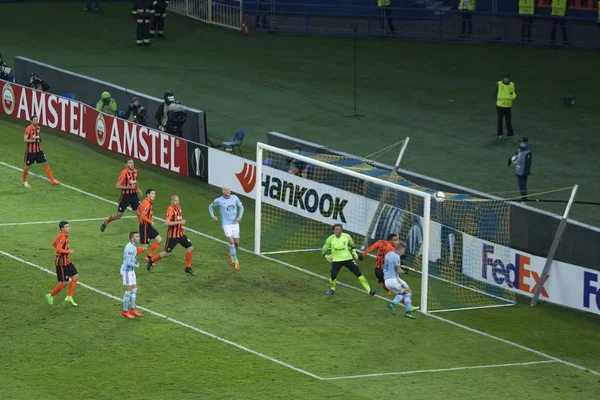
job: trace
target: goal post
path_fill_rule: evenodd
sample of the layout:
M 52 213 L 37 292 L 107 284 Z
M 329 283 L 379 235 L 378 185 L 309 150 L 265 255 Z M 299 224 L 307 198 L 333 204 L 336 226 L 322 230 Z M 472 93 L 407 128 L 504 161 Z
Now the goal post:
M 333 225 L 339 222 L 357 245 L 372 243 L 395 232 L 407 245 L 406 258 L 402 261 L 412 272 L 405 278 L 419 299 L 422 312 L 433 312 L 514 305 L 515 295 L 506 284 L 514 281 L 516 271 L 508 258 L 509 204 L 503 201 L 483 201 L 462 195 L 448 195 L 448 199 L 442 202 L 434 200 L 435 191 L 412 184 L 394 173 L 371 169 L 361 160 L 335 158 L 314 153 L 289 151 L 258 142 L 256 153 L 256 174 L 259 178 L 256 191 L 255 226 L 255 253 L 276 255 L 284 253 L 319 252 Z M 361 270 L 372 285 L 376 282 L 372 269 L 374 265 L 372 260 L 361 263 Z M 323 262 L 319 255 L 306 254 L 308 262 Z

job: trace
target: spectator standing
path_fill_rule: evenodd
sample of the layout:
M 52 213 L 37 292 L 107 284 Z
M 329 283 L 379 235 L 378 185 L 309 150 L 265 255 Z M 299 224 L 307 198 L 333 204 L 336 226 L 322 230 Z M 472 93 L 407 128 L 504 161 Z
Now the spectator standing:
M 118 111 L 117 110 L 117 104 L 115 100 L 111 96 L 109 92 L 106 91 L 101 94 L 101 99 L 97 102 L 96 109 L 100 111 L 110 115 L 117 116 Z
M 377 6 L 379 7 L 380 15 L 380 28 L 382 32 L 385 30 L 385 19 L 387 18 L 389 28 L 392 35 L 395 31 L 395 29 L 392 17 L 391 0 L 377 0 Z
M 458 9 L 461 13 L 462 28 L 461 31 L 461 37 L 467 37 L 472 35 L 472 29 L 473 25 L 472 20 L 472 14 L 476 9 L 476 0 L 460 0 L 459 3 Z
M 512 104 L 516 96 L 515 86 L 513 82 L 511 82 L 509 73 L 505 73 L 503 79 L 503 80 L 497 82 L 494 90 L 494 94 L 496 98 L 497 114 L 498 119 L 497 122 L 497 135 L 499 139 L 503 137 L 503 120 L 506 119 L 507 131 L 507 137 L 514 137 L 514 132 L 512 124 Z
M 530 174 L 530 172 L 532 161 L 532 154 L 529 148 L 527 136 L 520 139 L 519 147 L 516 152 L 508 159 L 508 166 L 510 167 L 511 163 L 515 165 L 515 173 L 517 177 L 521 198 L 521 201 L 526 201 L 527 197 L 527 179 Z
M 527 38 L 527 42 L 532 42 L 531 33 L 532 35 L 533 16 L 536 10 L 536 0 L 519 0 L 518 8 L 518 12 L 521 17 L 522 24 L 521 29 L 521 41 L 525 42 Z
M 555 44 L 556 40 L 558 26 L 560 25 L 561 27 L 563 38 L 564 45 L 568 45 L 568 40 L 565 16 L 568 8 L 568 0 L 552 0 L 552 11 L 551 15 L 554 17 L 552 21 L 551 42 L 553 44 Z

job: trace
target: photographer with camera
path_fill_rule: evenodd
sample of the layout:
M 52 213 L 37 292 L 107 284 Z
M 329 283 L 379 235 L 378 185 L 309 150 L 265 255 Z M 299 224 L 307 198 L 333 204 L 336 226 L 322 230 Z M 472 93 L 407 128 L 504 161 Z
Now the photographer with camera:
M 97 102 L 96 109 L 100 111 L 110 115 L 117 116 L 118 113 L 116 101 L 112 98 L 109 92 L 106 91 L 101 94 L 101 99 Z
M 41 91 L 46 92 L 50 89 L 50 86 L 44 81 L 36 74 L 31 72 L 30 77 L 29 84 L 30 88 Z
M 14 76 L 11 69 L 4 61 L 1 52 L 0 54 L 0 80 L 4 80 L 10 82 L 14 82 L 15 80 Z
M 131 121 L 135 121 L 137 114 L 138 116 L 139 110 L 143 108 L 140 103 L 139 98 L 134 96 L 131 102 L 128 107 L 127 111 L 124 113 L 123 118 L 128 120 Z
M 185 109 L 180 103 L 175 100 L 173 92 L 169 90 L 164 93 L 164 102 L 159 107 L 155 115 L 155 121 L 159 130 L 164 131 L 175 136 L 182 137 L 182 128 L 187 119 Z
M 148 126 L 148 120 L 146 116 L 146 109 L 142 106 L 140 106 L 132 121 L 137 124 L 143 125 L 144 126 Z

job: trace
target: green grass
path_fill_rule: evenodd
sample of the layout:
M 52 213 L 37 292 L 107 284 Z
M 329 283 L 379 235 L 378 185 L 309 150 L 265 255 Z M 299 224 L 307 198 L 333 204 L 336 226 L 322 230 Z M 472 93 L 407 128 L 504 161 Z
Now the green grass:
M 80 306 L 75 308 L 63 302 L 64 292 L 57 296 L 54 308 L 47 305 L 43 296 L 56 284 L 55 276 L 1 254 L 0 273 L 5 276 L 0 293 L 1 314 L 0 399 L 118 398 L 174 398 L 314 399 L 319 398 L 368 399 L 382 396 L 439 399 L 503 399 L 507 398 L 590 399 L 600 388 L 599 376 L 559 363 L 370 377 L 355 379 L 319 380 L 146 312 L 144 317 L 131 321 L 120 316 L 120 301 L 79 286 L 73 296 Z M 208 218 L 207 205 L 218 195 L 214 188 L 139 163 L 140 185 L 156 187 L 155 215 L 160 215 L 171 194 L 179 194 L 187 226 L 204 234 L 188 233 L 195 246 L 193 267 L 199 276 L 191 277 L 183 273 L 183 250 L 178 248 L 169 259 L 161 260 L 151 273 L 138 271 L 139 305 L 324 378 L 357 375 L 543 361 L 548 359 L 507 343 L 466 330 L 435 318 L 419 315 L 415 322 L 388 314 L 384 301 L 342 286 L 333 298 L 324 297 L 328 282 L 277 261 L 326 277 L 329 266 L 312 254 L 285 254 L 274 260 L 241 252 L 242 270 L 236 271 L 226 262 L 227 247 L 213 238 L 221 239 L 221 229 Z M 44 148 L 56 177 L 66 185 L 56 187 L 36 176 L 30 176 L 31 190 L 21 187 L 21 171 L 0 164 L 0 221 L 12 223 L 102 218 L 114 212 L 116 206 L 64 186 L 68 185 L 113 201 L 119 196 L 113 184 L 122 166 L 122 157 L 95 148 L 75 137 L 44 129 Z M 600 318 L 545 304 L 531 309 L 524 298 L 517 307 L 447 314 L 443 317 L 599 372 L 600 368 L 600 345 L 597 340 Z M 70 241 L 81 282 L 120 299 L 123 289 L 118 271 L 129 231 L 137 228 L 136 220 L 124 219 L 111 223 L 101 235 L 98 221 L 72 222 Z M 54 255 L 51 243 L 57 233 L 57 223 L 0 226 L 0 250 L 52 272 Z M 0 161 L 21 168 L 23 124 L 0 117 Z M 247 212 L 242 224 L 242 246 L 251 247 L 253 222 L 252 203 L 245 199 Z M 360 265 L 367 278 L 374 284 L 372 259 Z M 358 287 L 352 274 L 343 270 L 339 280 Z M 409 275 L 408 283 L 418 292 L 418 276 Z M 43 174 L 42 167 L 35 165 L 31 172 Z
M 104 13 L 81 13 L 79 4 L 67 3 L 2 4 L 1 35 L 12 39 L 1 45 L 6 60 L 22 55 L 160 97 L 165 89 L 172 89 L 182 102 L 207 111 L 208 133 L 214 139 L 230 139 L 240 125 L 249 129 L 243 150 L 250 156 L 256 141 L 264 141 L 268 131 L 276 131 L 363 156 L 408 136 L 412 138 L 403 165 L 407 169 L 508 198 L 516 194 L 517 181 L 505 162 L 516 147 L 516 142 L 495 140 L 495 108 L 492 87 L 506 70 L 512 73 L 518 95 L 514 107 L 515 134 L 529 136 L 534 158 L 529 186 L 532 192 L 580 185 L 578 200 L 597 201 L 600 183 L 595 174 L 597 163 L 597 136 L 599 100 L 597 93 L 597 52 L 495 45 L 359 39 L 357 47 L 359 109 L 366 117 L 360 120 L 343 118 L 352 112 L 352 38 L 291 37 L 254 34 L 243 38 L 239 33 L 209 26 L 171 13 L 165 29 L 167 39 L 150 48 L 137 49 L 133 46 L 135 29 L 129 15 L 130 4 L 111 3 L 103 7 Z M 600 215 L 595 206 L 575 205 L 570 214 L 575 220 L 600 226 Z M 561 215 L 565 204 L 544 203 L 538 206 Z M 576 107 L 565 109 L 560 98 L 570 94 L 576 98 Z M 30 24 L 32 14 L 44 15 L 44 24 Z M 390 151 L 381 161 L 392 164 L 397 156 Z M 563 192 L 549 198 L 567 199 L 567 192 Z

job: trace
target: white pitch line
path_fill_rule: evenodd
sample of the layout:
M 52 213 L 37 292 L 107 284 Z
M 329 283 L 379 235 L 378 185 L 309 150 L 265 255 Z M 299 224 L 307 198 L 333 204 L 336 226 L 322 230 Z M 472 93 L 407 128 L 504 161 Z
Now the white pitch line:
M 58 220 L 56 221 L 46 221 L 24 222 L 2 223 L 1 222 L 0 227 L 5 226 L 20 226 L 27 225 L 48 224 L 52 224 L 62 222 Z M 69 219 L 68 221 L 69 223 L 76 222 L 97 221 L 101 220 L 105 220 L 107 218 L 97 218 L 75 219 Z M 135 216 L 123 216 L 122 219 L 131 218 L 138 218 Z
M 495 368 L 510 367 L 523 366 L 552 363 L 558 362 L 554 360 L 546 360 L 544 361 L 537 361 L 517 363 L 498 364 L 474 366 L 459 367 L 455 367 L 439 369 L 435 369 L 417 370 L 397 372 L 356 375 L 332 377 L 328 378 L 322 378 L 323 381 L 331 380 L 352 379 L 374 377 L 378 377 L 398 375 L 408 375 L 424 373 L 431 373 L 446 372 L 479 369 Z
M 192 330 L 196 332 L 227 344 L 254 355 L 275 363 L 318 380 L 324 379 L 316 375 L 274 358 L 241 345 L 196 327 L 141 306 L 136 306 L 147 313 L 166 320 L 173 323 Z M 17 261 L 36 268 L 51 275 L 55 275 L 55 273 L 38 265 L 25 260 L 6 252 L 0 250 L 0 254 Z M 78 285 L 88 289 L 106 297 L 122 302 L 122 298 L 117 297 L 108 293 L 78 281 Z
M 600 377 L 600 372 L 592 370 L 583 366 L 576 364 L 551 356 L 547 354 L 519 344 L 455 322 L 429 313 L 424 315 L 466 330 L 504 343 L 555 361 L 595 375 Z M 260 254 L 260 257 L 296 270 L 329 282 L 329 278 L 280 260 Z M 65 184 L 60 185 L 83 194 L 117 206 L 117 203 L 99 196 Z M 186 227 L 186 231 L 192 232 L 204 237 L 221 243 L 226 244 L 227 242 L 196 230 Z M 338 281 L 337 284 L 359 292 L 364 293 L 364 290 L 358 288 Z M 0 165 L 3 165 L 7 167 L 19 171 L 23 170 L 18 167 L 0 161 Z M 36 176 L 45 180 L 49 180 L 47 177 L 30 172 L 30 175 Z M 249 253 L 254 254 L 254 252 L 239 246 L 239 250 Z M 387 301 L 389 300 L 384 297 L 376 295 L 377 298 Z M 158 220 L 164 221 L 165 220 L 155 217 Z

